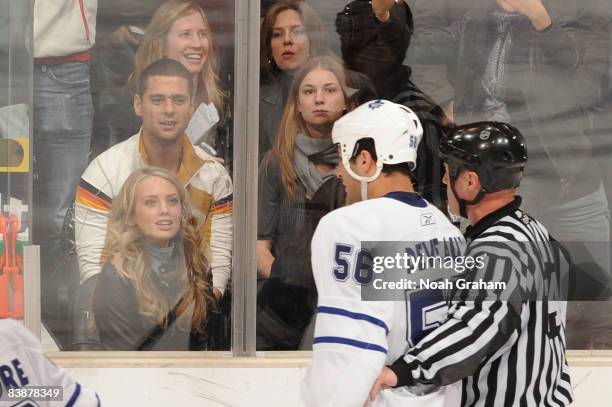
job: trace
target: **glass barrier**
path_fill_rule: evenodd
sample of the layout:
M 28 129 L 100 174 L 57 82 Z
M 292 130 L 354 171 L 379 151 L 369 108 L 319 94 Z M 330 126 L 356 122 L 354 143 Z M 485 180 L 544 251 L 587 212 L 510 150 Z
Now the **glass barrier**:
M 231 349 L 233 162 L 234 3 L 225 1 L 85 1 L 67 4 L 34 3 L 34 131 L 37 181 L 35 185 L 34 241 L 41 246 L 42 304 L 43 323 L 61 350 L 204 350 L 227 351 Z
M 31 242 L 32 188 L 31 126 L 32 108 L 32 64 L 29 50 L 31 50 L 31 36 L 28 28 L 31 28 L 31 1 L 23 1 L 1 0 L 0 5 L 0 233 L 2 239 L 0 265 L 0 318 L 24 319 L 24 246 Z
M 41 246 L 41 303 L 43 324 L 54 342 L 61 350 L 231 350 L 238 337 L 237 355 L 259 351 L 312 349 L 318 297 L 311 266 L 311 240 L 322 217 L 352 201 L 334 170 L 340 161 L 330 133 L 334 122 L 361 104 L 379 98 L 395 101 L 413 110 L 424 128 L 414 178 L 416 191 L 447 215 L 448 199 L 443 164 L 437 148 L 452 126 L 484 120 L 503 121 L 515 126 L 525 137 L 529 160 L 519 187 L 523 210 L 539 220 L 572 256 L 574 286 L 581 300 L 568 303 L 567 347 L 577 349 L 611 349 L 610 231 L 609 214 L 612 112 L 610 2 L 599 0 L 546 2 L 536 12 L 510 10 L 506 3 L 481 0 L 383 1 L 329 1 L 311 0 L 236 2 L 218 0 L 84 1 L 70 11 L 59 3 L 0 0 L 0 232 L 1 236 L 0 317 L 19 317 L 21 256 L 24 243 Z M 330 260 L 330 270 L 342 268 L 343 255 Z M 151 165 L 167 170 L 159 172 L 135 171 Z M 259 41 L 253 34 L 252 23 L 260 23 Z M 258 126 L 250 119 L 259 110 Z
M 608 200 L 610 196 L 610 129 L 612 125 L 610 87 L 610 3 L 602 0 L 542 2 L 544 6 L 515 10 L 507 2 L 478 0 L 418 2 L 413 0 L 390 2 L 304 0 L 300 1 L 263 1 L 261 30 L 259 158 L 257 346 L 259 350 L 311 349 L 318 297 L 310 262 L 310 243 L 320 217 L 345 204 L 343 186 L 332 171 L 339 161 L 330 137 L 333 123 L 357 105 L 375 98 L 391 100 L 410 108 L 419 118 L 424 130 L 413 177 L 416 191 L 447 214 L 447 189 L 442 180 L 445 171 L 437 148 L 452 126 L 486 120 L 510 123 L 524 135 L 529 159 L 518 191 L 524 211 L 540 221 L 569 252 L 573 262 L 573 286 L 581 301 L 570 301 L 567 313 L 567 347 L 573 349 L 611 349 L 612 305 L 610 298 L 610 230 Z M 329 263 L 330 274 L 342 268 L 349 256 L 337 255 Z

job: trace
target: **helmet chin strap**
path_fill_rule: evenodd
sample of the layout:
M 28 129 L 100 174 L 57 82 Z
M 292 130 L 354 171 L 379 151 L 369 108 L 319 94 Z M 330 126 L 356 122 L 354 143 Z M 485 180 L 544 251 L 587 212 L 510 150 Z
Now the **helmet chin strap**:
M 361 200 L 364 201 L 368 199 L 368 192 L 367 194 L 368 188 L 368 181 L 362 180 L 361 181 Z
M 450 205 L 447 205 L 447 210 L 449 214 L 451 222 L 454 223 L 460 223 L 462 219 L 465 219 L 462 216 L 455 214 L 451 211 Z
M 379 176 L 382 171 L 383 164 L 380 158 L 376 163 L 376 173 L 369 177 L 362 176 L 355 173 L 352 169 L 349 160 L 346 156 L 342 158 L 342 163 L 344 167 L 351 177 L 361 182 L 361 200 L 364 201 L 368 199 L 368 183 L 374 180 Z
M 465 200 L 459 197 L 457 192 L 455 188 L 455 179 L 450 179 L 451 189 L 459 205 L 459 216 L 468 219 L 467 208 L 468 205 L 475 205 L 479 203 L 483 198 L 485 196 L 486 192 L 482 187 L 474 199 L 470 201 Z

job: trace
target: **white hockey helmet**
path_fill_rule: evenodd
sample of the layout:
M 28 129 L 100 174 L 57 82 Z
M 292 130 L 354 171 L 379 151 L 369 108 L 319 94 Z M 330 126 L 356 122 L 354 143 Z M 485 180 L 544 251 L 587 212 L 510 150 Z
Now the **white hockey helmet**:
M 356 109 L 348 113 L 336 121 L 333 126 L 332 135 L 333 142 L 340 145 L 341 160 L 347 172 L 362 183 L 361 194 L 363 200 L 367 199 L 367 183 L 373 181 L 380 175 L 383 165 L 389 165 L 407 163 L 412 170 L 416 167 L 417 149 L 423 134 L 422 125 L 414 112 L 405 106 L 384 100 L 374 100 L 363 104 Z M 353 172 L 349 162 L 355 151 L 358 140 L 369 138 L 373 140 L 376 154 L 377 166 L 376 173 L 370 177 L 361 176 Z

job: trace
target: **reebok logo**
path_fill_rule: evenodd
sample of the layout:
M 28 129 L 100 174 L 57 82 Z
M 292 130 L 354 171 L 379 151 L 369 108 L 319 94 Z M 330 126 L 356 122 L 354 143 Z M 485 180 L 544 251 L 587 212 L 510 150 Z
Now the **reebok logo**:
M 433 213 L 429 213 L 425 214 L 422 214 L 420 218 L 420 225 L 422 226 L 426 226 L 435 224 L 435 221 L 433 217 Z

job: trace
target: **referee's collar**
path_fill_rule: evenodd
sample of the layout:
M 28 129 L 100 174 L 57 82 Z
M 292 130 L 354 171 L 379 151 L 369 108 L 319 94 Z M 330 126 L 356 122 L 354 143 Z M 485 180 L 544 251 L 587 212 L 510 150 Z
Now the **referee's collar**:
M 384 197 L 394 199 L 411 206 L 422 208 L 427 207 L 427 203 L 419 194 L 414 192 L 395 191 L 385 194 Z
M 516 195 L 513 201 L 491 213 L 486 216 L 474 225 L 467 228 L 465 234 L 465 238 L 468 239 L 475 238 L 491 226 L 500 219 L 512 213 L 520 207 L 522 200 L 521 196 Z

